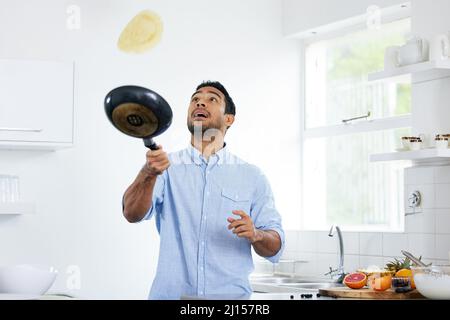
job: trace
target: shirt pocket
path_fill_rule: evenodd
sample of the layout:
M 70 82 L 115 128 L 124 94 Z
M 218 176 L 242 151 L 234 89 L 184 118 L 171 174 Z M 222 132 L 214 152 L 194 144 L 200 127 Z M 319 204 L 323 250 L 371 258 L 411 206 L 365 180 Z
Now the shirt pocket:
M 220 245 L 224 251 L 246 248 L 250 246 L 248 240 L 244 238 L 240 238 L 230 230 L 228 228 L 229 223 L 226 219 L 230 217 L 236 219 L 240 219 L 239 215 L 234 215 L 232 211 L 235 210 L 241 210 L 250 216 L 251 197 L 250 193 L 240 190 L 223 188 L 221 191 L 219 211 L 214 213 L 213 234 L 216 239 L 220 240 Z
M 221 192 L 221 211 L 227 214 L 231 217 L 239 218 L 239 216 L 233 214 L 232 211 L 235 210 L 243 210 L 246 214 L 250 215 L 250 209 L 251 199 L 250 194 L 251 193 L 239 190 L 223 188 Z

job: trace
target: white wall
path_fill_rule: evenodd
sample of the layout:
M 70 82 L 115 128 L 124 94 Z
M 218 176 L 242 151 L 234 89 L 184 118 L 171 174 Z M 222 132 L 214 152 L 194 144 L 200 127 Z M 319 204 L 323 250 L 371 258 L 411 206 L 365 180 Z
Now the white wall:
M 284 214 L 298 212 L 299 156 L 297 148 L 292 148 L 292 143 L 298 141 L 299 97 L 299 49 L 296 42 L 282 38 L 281 2 L 276 0 L 206 0 L 176 1 L 44 0 L 38 2 L 29 0 L 0 0 L 0 58 L 62 59 L 75 61 L 75 148 L 54 152 L 0 151 L 0 172 L 20 175 L 23 199 L 36 202 L 36 216 L 0 216 L 0 265 L 19 263 L 37 263 L 56 266 L 61 273 L 53 290 L 64 291 L 67 278 L 65 271 L 70 264 L 81 267 L 81 290 L 71 292 L 86 298 L 146 298 L 156 267 L 159 240 L 153 222 L 134 225 L 127 224 L 121 214 L 121 196 L 143 163 L 146 150 L 141 141 L 122 135 L 108 123 L 103 110 L 103 98 L 110 89 L 122 84 L 140 84 L 156 90 L 168 100 L 174 111 L 174 123 L 167 133 L 157 139 L 169 151 L 174 151 L 188 144 L 189 135 L 184 123 L 190 95 L 198 83 L 207 79 L 219 80 L 226 86 L 237 105 L 237 120 L 227 139 L 230 149 L 243 158 L 262 167 L 271 181 L 280 211 Z M 137 56 L 120 53 L 115 46 L 122 27 L 139 11 L 148 8 L 162 16 L 164 27 L 162 42 L 150 52 Z M 66 9 L 71 3 L 81 7 L 81 30 L 66 30 Z M 288 189 L 285 182 L 288 178 L 290 182 Z M 286 225 L 293 225 L 286 219 Z
M 328 25 L 334 24 L 338 22 L 366 14 L 368 7 L 376 5 L 381 8 L 389 7 L 406 2 L 401 0 L 343 0 L 339 1 L 333 0 L 317 0 L 313 1 L 307 0 L 283 0 L 283 30 L 284 34 L 289 35 L 300 33 L 304 31 L 311 30 Z
M 450 92 L 450 78 L 446 78 L 417 84 L 413 84 L 413 98 L 412 102 L 414 134 L 426 134 L 432 140 L 437 133 L 450 132 L 450 110 L 449 106 Z M 413 34 L 424 38 L 430 40 L 437 34 L 446 33 L 450 31 L 450 21 L 445 13 L 450 11 L 450 1 L 446 0 L 436 0 L 432 2 L 424 0 L 414 0 L 412 14 L 412 28 Z

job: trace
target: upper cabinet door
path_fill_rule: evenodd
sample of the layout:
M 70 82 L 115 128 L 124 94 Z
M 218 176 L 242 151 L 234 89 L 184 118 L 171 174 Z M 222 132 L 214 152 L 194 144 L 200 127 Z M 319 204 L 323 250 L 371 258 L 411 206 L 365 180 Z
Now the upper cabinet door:
M 57 143 L 72 144 L 73 140 L 73 76 L 74 68 L 73 63 L 48 61 L 12 60 L 6 60 L 0 59 L 0 143 L 12 144 L 10 142 L 43 144 L 48 143 Z

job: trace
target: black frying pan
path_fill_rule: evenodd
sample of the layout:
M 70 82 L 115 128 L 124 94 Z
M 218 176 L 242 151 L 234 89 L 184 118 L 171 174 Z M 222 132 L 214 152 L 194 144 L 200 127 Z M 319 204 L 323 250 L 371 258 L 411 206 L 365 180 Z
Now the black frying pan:
M 143 139 L 145 146 L 152 150 L 158 149 L 157 145 L 152 138 L 159 135 L 168 129 L 171 124 L 173 115 L 170 107 L 166 100 L 152 90 L 143 87 L 127 85 L 115 88 L 106 95 L 104 104 L 106 113 L 111 123 L 120 131 L 130 136 Z

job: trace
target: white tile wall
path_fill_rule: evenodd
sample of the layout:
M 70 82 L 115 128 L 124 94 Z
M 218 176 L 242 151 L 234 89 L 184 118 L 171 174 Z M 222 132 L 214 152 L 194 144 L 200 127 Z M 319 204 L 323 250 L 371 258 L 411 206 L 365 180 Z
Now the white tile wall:
M 441 167 L 435 167 L 434 170 L 434 177 L 435 183 L 450 183 L 450 167 L 448 166 L 445 166 Z
M 288 231 L 285 231 L 285 243 L 286 241 L 285 250 L 285 254 L 292 254 L 298 251 L 299 236 L 300 236 L 299 232 L 290 230 L 286 230 Z
M 408 244 L 408 235 L 405 233 L 384 233 L 382 234 L 383 244 L 383 248 L 382 255 L 385 256 L 397 256 L 402 255 L 400 250 L 404 250 L 407 248 Z
M 329 232 L 316 232 L 316 239 L 317 247 L 316 251 L 319 253 L 336 253 L 338 248 L 338 243 L 339 243 L 337 234 L 334 234 L 333 237 L 328 236 Z
M 344 264 L 345 272 L 353 272 L 359 269 L 363 268 L 360 263 L 359 255 L 355 255 L 351 254 L 352 255 L 344 255 Z
M 436 208 L 450 208 L 450 184 L 436 184 L 435 187 L 435 192 L 436 200 L 435 206 L 436 204 Z
M 435 184 L 435 171 L 433 167 L 413 167 L 405 169 L 404 179 L 405 181 L 405 185 L 431 184 Z M 449 173 L 449 179 L 450 177 L 450 171 Z M 450 183 L 450 178 L 448 182 Z
M 296 275 L 305 276 L 314 276 L 316 273 L 316 260 L 315 253 L 302 253 L 298 256 L 299 260 L 307 261 L 305 262 L 299 263 L 295 263 L 295 271 L 294 271 Z
M 359 257 L 360 262 L 359 263 L 362 268 L 366 268 L 370 266 L 378 266 L 382 267 L 384 265 L 384 261 L 382 256 L 370 256 L 360 255 L 360 259 Z
M 295 270 L 295 264 L 293 261 L 289 260 L 285 261 L 281 260 L 279 263 L 275 264 L 274 269 L 274 271 L 278 273 L 289 274 L 294 274 Z
M 436 209 L 435 214 L 435 230 L 436 234 L 450 234 L 450 209 Z
M 405 208 L 408 192 L 419 190 L 422 195 L 422 206 L 417 214 L 405 217 L 405 233 L 356 232 L 343 232 L 345 259 L 345 270 L 349 272 L 372 265 L 382 266 L 395 258 L 403 258 L 400 251 L 405 249 L 417 256 L 422 256 L 425 261 L 442 264 L 449 264 L 450 254 L 450 166 L 443 167 L 416 167 L 405 169 Z M 284 272 L 292 272 L 299 275 L 308 276 L 321 276 L 328 271 L 328 266 L 337 267 L 338 263 L 338 237 L 328 237 L 328 232 L 320 231 L 288 231 L 286 235 L 287 246 L 283 258 L 305 261 L 277 267 Z M 264 260 L 262 270 L 270 270 L 269 265 Z
M 450 264 L 449 260 L 445 260 L 435 259 L 431 262 L 435 265 L 448 265 Z
M 338 267 L 339 263 L 338 255 L 336 254 L 322 253 L 317 253 L 316 256 L 316 273 L 318 276 L 322 276 L 326 277 L 325 274 L 329 272 L 331 266 L 334 270 Z
M 422 213 L 411 215 L 405 217 L 405 231 L 408 233 L 436 233 L 436 217 L 435 210 L 429 209 L 424 209 Z
M 385 256 L 383 257 L 383 261 L 382 265 L 386 265 L 387 263 L 391 263 L 389 262 L 396 260 L 394 259 L 400 260 L 405 258 L 402 256 Z
M 298 251 L 303 252 L 317 252 L 316 233 L 317 232 L 310 231 L 306 231 L 304 232 L 300 232 L 299 240 Z
M 283 259 L 290 260 L 296 260 L 298 255 L 299 254 L 295 251 L 284 251 L 282 257 Z
M 360 251 L 360 234 L 357 232 L 343 232 L 344 248 L 344 253 L 350 255 L 359 255 Z
M 263 258 L 258 255 L 252 250 L 252 254 L 254 261 L 254 273 L 272 273 L 274 269 L 274 264 Z
M 442 235 L 444 234 L 437 234 L 436 237 L 436 254 L 435 258 L 437 259 L 441 259 L 448 260 L 450 257 L 449 258 L 450 250 L 450 234 Z
M 436 234 L 415 233 L 407 234 L 408 238 L 407 252 L 408 251 L 416 256 L 421 256 L 426 259 L 432 259 L 436 257 L 435 243 L 436 243 Z
M 373 233 L 367 232 L 369 233 L 361 233 L 359 237 L 360 242 L 359 243 L 360 250 L 360 254 L 363 255 L 382 256 L 382 248 L 383 244 L 382 235 L 381 233 Z

